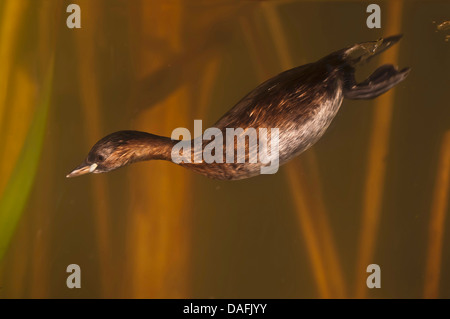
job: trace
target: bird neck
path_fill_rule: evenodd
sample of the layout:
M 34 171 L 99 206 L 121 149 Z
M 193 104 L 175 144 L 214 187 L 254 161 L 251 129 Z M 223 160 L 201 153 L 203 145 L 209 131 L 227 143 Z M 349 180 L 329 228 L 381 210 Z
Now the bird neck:
M 172 147 L 179 141 L 172 140 L 168 137 L 156 135 L 144 132 L 135 132 L 135 136 L 130 140 L 128 141 L 127 146 L 132 152 L 133 162 L 137 161 L 156 160 L 171 160 L 171 155 Z

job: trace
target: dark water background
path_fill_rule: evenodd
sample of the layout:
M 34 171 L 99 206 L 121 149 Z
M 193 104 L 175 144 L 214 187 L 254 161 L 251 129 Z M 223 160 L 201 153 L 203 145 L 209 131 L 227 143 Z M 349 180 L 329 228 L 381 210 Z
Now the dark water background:
M 193 1 L 107 0 L 73 1 L 41 0 L 0 0 L 0 58 L 0 103 L 5 111 L 1 112 L 0 200 L 20 155 L 20 150 L 44 92 L 47 73 L 52 72 L 50 110 L 43 133 L 43 144 L 31 185 L 7 249 L 0 263 L 0 297 L 89 298 L 107 297 L 172 298 L 305 298 L 328 297 L 421 298 L 427 284 L 427 264 L 430 260 L 429 230 L 435 198 L 445 198 L 441 215 L 449 213 L 448 184 L 435 184 L 444 173 L 438 154 L 448 148 L 443 136 L 450 130 L 450 43 L 444 41 L 446 32 L 436 32 L 436 23 L 450 19 L 450 1 L 378 1 L 382 11 L 382 29 L 368 29 L 365 25 L 367 1 Z M 381 100 L 346 101 L 324 137 L 313 148 L 272 175 L 234 182 L 213 181 L 166 162 L 141 163 L 109 173 L 66 180 L 65 175 L 83 160 L 91 146 L 102 136 L 121 129 L 134 129 L 169 136 L 175 127 L 193 128 L 193 119 L 203 119 L 204 127 L 212 124 L 258 83 L 288 68 L 311 62 L 348 45 L 387 36 L 392 32 L 405 34 L 394 53 L 385 52 L 388 62 L 413 68 L 408 78 Z M 449 219 L 443 219 L 440 271 L 436 296 L 450 298 Z M 361 289 L 367 276 L 360 263 L 366 261 L 381 265 L 382 289 Z M 73 2 L 81 5 L 82 29 L 70 30 L 65 26 L 66 6 Z M 82 289 L 71 290 L 66 287 L 66 266 L 75 262 L 82 270 Z M 376 204 L 379 218 L 363 227 L 364 213 Z M 361 68 L 358 77 L 362 79 L 379 65 L 382 57 Z M 374 232 L 367 256 L 364 260 L 364 232 Z M 379 184 L 367 182 L 370 168 L 382 178 Z M 377 148 L 387 150 L 380 160 L 369 166 Z M 376 136 L 376 122 L 387 137 Z M 371 199 L 371 186 L 381 194 Z M 434 194 L 443 187 L 448 190 L 440 197 Z M 387 110 L 377 118 L 377 106 Z

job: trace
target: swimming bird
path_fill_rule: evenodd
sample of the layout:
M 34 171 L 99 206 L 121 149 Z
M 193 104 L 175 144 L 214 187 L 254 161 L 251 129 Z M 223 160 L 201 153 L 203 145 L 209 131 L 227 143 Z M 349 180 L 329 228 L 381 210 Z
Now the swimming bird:
M 250 92 L 216 122 L 213 126 L 225 135 L 226 128 L 242 128 L 243 134 L 251 128 L 278 128 L 278 162 L 282 165 L 315 144 L 324 133 L 337 113 L 344 99 L 372 99 L 384 93 L 406 78 L 409 73 L 409 67 L 399 70 L 391 64 L 378 67 L 364 82 L 357 83 L 355 79 L 355 68 L 358 64 L 368 61 L 400 40 L 401 34 L 374 41 L 359 43 L 334 52 L 315 62 L 293 68 L 267 80 Z M 172 150 L 180 141 L 166 137 L 138 131 L 118 131 L 104 137 L 93 146 L 84 162 L 66 176 L 72 177 L 90 173 L 101 173 L 111 171 L 137 161 L 156 160 L 172 161 Z M 261 161 L 249 162 L 249 155 L 252 151 L 249 142 L 244 143 L 245 150 L 239 161 L 237 149 L 237 139 L 234 147 L 236 151 L 232 163 L 223 162 L 187 161 L 178 164 L 208 177 L 221 180 L 237 180 L 259 175 L 263 166 L 268 164 Z M 200 149 L 190 151 L 186 158 L 193 159 L 198 151 L 203 151 L 209 142 L 202 140 Z M 225 143 L 220 152 L 226 153 Z M 246 162 L 242 163 L 244 155 Z

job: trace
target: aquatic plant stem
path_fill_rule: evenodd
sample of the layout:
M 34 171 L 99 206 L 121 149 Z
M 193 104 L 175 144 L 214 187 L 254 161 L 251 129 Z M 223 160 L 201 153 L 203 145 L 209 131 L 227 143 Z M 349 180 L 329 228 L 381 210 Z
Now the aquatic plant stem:
M 356 268 L 355 269 L 355 298 L 363 298 L 366 296 L 368 289 L 366 285 L 366 280 L 367 276 L 366 269 L 369 264 L 375 263 L 374 258 L 376 245 L 376 241 L 381 213 L 383 198 L 383 193 L 386 171 L 386 159 L 388 155 L 392 116 L 395 93 L 394 89 L 377 98 L 374 102 L 374 112 L 372 126 L 372 130 L 369 143 L 369 149 L 366 179 L 364 189 L 362 215 L 359 238 L 357 241 L 358 245 Z M 393 0 L 389 2 L 385 11 L 389 22 L 385 29 L 385 35 L 399 34 L 401 30 L 403 4 L 403 0 Z M 385 53 L 381 58 L 380 64 L 391 63 L 395 63 L 398 59 L 399 51 L 399 47 L 395 46 Z
M 439 280 L 440 280 L 443 245 L 446 215 L 448 211 L 450 182 L 450 129 L 443 136 L 438 162 L 437 171 L 432 201 L 428 238 L 428 246 L 426 262 L 424 289 L 424 298 L 439 298 Z

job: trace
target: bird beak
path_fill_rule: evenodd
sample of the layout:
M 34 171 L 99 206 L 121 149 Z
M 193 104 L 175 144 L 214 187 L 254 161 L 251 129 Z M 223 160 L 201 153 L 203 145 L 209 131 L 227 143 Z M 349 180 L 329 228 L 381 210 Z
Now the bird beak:
M 83 163 L 67 175 L 66 174 L 66 178 L 69 178 L 83 175 L 94 172 L 98 165 L 96 163 L 89 165 L 85 163 Z

